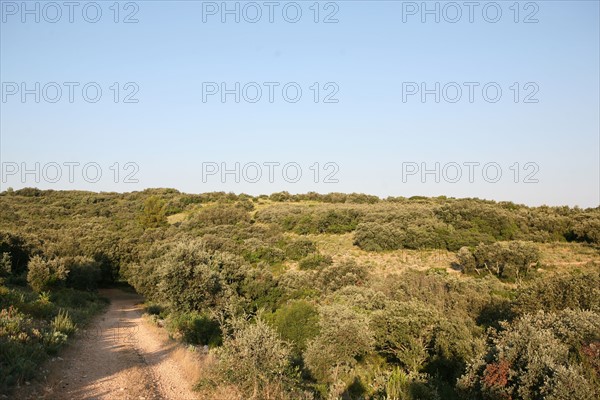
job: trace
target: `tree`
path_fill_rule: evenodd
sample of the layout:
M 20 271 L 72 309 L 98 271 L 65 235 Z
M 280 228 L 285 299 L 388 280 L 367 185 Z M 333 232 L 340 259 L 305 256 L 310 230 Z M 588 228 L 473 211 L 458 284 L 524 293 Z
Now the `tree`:
M 516 279 L 528 274 L 531 265 L 539 260 L 539 250 L 533 243 L 520 241 L 513 241 L 509 242 L 497 242 L 490 244 L 479 244 L 472 253 L 466 248 L 461 248 L 457 255 L 459 262 L 463 268 L 463 272 L 467 273 L 473 271 L 478 273 L 482 270 L 487 271 L 501 278 Z

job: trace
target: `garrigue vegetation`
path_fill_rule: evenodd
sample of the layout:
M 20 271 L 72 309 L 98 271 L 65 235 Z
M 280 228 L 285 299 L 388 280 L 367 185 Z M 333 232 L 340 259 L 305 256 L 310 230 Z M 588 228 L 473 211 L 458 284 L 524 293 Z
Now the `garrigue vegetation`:
M 600 399 L 600 208 L 534 207 L 474 199 L 430 198 L 379 198 L 362 194 L 292 195 L 286 192 L 257 197 L 224 193 L 186 194 L 168 188 L 129 193 L 58 192 L 23 189 L 0 193 L 0 390 L 31 377 L 39 360 L 56 349 L 101 303 L 93 292 L 97 286 L 124 279 L 148 300 L 147 311 L 186 343 L 210 347 L 208 364 L 196 388 L 208 399 Z

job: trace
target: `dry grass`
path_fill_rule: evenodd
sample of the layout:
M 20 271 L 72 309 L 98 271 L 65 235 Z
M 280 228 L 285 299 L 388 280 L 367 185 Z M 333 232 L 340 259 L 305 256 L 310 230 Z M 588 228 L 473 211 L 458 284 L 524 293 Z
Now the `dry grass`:
M 320 252 L 337 260 L 342 258 L 351 257 L 362 263 L 373 266 L 373 272 L 387 273 L 400 271 L 406 268 L 425 270 L 432 268 L 441 268 L 450 273 L 457 273 L 453 266 L 457 260 L 454 252 L 438 249 L 416 250 L 400 250 L 380 252 L 367 252 L 353 245 L 353 233 L 339 235 L 331 234 L 320 234 L 306 235 L 316 243 Z M 591 262 L 600 262 L 600 249 L 582 243 L 539 243 L 541 258 L 540 263 L 548 270 L 562 270 L 580 268 Z M 292 233 L 286 233 L 293 238 L 299 236 Z
M 174 214 L 167 217 L 167 222 L 172 225 L 183 221 L 187 218 L 188 214 L 187 212 L 182 212 L 180 213 Z
M 345 234 L 319 234 L 307 235 L 307 237 L 316 243 L 320 252 L 337 260 L 349 257 L 354 258 L 357 262 L 372 266 L 372 272 L 382 272 L 386 273 L 399 271 L 405 268 L 427 269 L 434 268 L 441 268 L 445 269 L 449 272 L 456 272 L 451 266 L 456 260 L 454 253 L 444 250 L 437 249 L 415 250 L 409 250 L 405 249 L 392 251 L 378 252 L 371 252 L 365 251 L 353 245 L 354 233 L 347 233 Z M 297 236 L 293 234 L 288 234 L 291 236 Z

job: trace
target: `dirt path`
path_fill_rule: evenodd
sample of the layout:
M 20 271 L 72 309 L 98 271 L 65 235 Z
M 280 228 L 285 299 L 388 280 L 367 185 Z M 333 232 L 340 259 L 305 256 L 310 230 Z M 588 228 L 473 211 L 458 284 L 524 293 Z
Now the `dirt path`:
M 23 388 L 21 393 L 15 393 L 20 398 L 35 398 L 63 400 L 72 399 L 162 399 L 185 400 L 198 398 L 191 389 L 198 374 L 199 363 L 193 362 L 197 356 L 181 347 L 167 337 L 165 332 L 147 322 L 142 316 L 139 296 L 114 289 L 109 289 L 101 293 L 110 299 L 111 303 L 106 313 L 98 317 L 57 357 L 47 364 L 48 374 L 45 382 Z

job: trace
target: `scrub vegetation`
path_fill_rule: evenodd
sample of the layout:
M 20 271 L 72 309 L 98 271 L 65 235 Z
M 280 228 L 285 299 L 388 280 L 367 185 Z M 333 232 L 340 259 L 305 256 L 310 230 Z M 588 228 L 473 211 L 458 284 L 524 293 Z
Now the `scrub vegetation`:
M 290 194 L 285 192 L 259 196 L 225 193 L 185 194 L 172 189 L 153 189 L 125 194 L 26 189 L 0 193 L 0 388 L 2 392 L 33 377 L 41 360 L 53 353 L 93 315 L 103 308 L 95 288 L 125 281 L 146 298 L 148 313 L 179 339 L 195 346 L 208 346 L 207 362 L 196 388 L 204 398 L 281 399 L 600 399 L 600 208 L 534 207 L 475 199 L 433 198 L 380 198 L 362 194 Z

